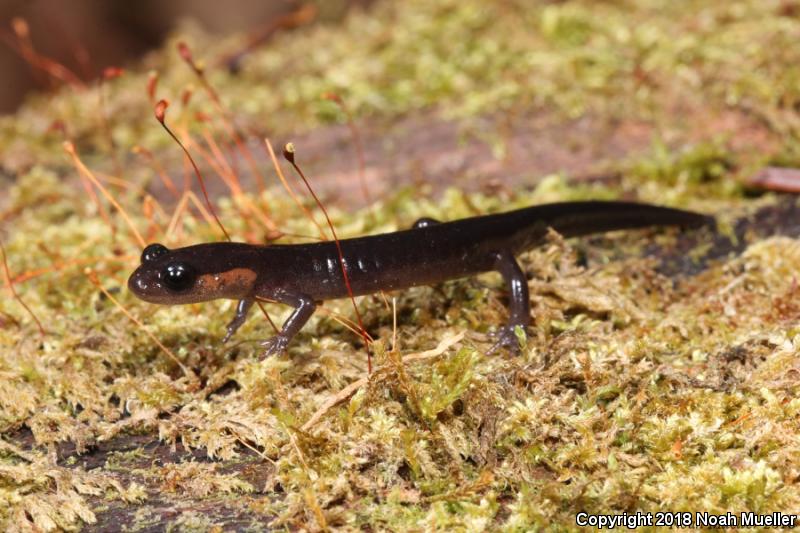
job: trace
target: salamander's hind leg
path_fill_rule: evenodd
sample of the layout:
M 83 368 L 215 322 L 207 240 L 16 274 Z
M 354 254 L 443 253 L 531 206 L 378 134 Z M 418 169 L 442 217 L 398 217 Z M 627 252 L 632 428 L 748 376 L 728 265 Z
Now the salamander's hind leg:
M 238 302 L 235 316 L 227 326 L 227 332 L 222 341 L 223 344 L 227 342 L 244 323 L 246 321 L 247 315 L 254 302 L 254 299 L 243 299 Z
M 313 314 L 316 308 L 316 304 L 312 298 L 304 294 L 292 293 L 285 291 L 280 292 L 272 297 L 282 303 L 295 307 L 294 311 L 285 322 L 280 332 L 275 336 L 260 344 L 266 348 L 266 352 L 262 355 L 262 359 L 269 356 L 276 355 L 286 350 L 289 343 L 305 324 Z
M 428 227 L 436 224 L 440 224 L 440 221 L 432 218 L 426 217 L 422 217 L 415 222 L 412 226 L 413 229 L 418 229 Z
M 512 253 L 508 251 L 495 253 L 495 268 L 502 275 L 509 293 L 509 309 L 510 315 L 507 324 L 498 329 L 496 335 L 497 341 L 488 353 L 492 353 L 503 346 L 515 352 L 519 352 L 520 348 L 519 341 L 515 332 L 517 325 L 526 331 L 530 323 L 530 305 L 527 278 Z

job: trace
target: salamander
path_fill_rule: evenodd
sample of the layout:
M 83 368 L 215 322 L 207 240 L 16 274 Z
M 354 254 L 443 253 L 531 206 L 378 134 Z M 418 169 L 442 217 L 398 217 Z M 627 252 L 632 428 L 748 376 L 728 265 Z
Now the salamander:
M 282 352 L 310 318 L 321 301 L 349 296 L 343 272 L 344 266 L 354 296 L 432 284 L 491 271 L 500 272 L 509 295 L 509 320 L 497 332 L 497 347 L 519 348 L 515 328 L 530 325 L 530 308 L 527 278 L 514 256 L 545 242 L 549 227 L 566 237 L 653 226 L 697 227 L 713 223 L 712 217 L 690 211 L 639 203 L 615 201 L 581 201 L 544 204 L 507 212 L 444 222 L 428 218 L 418 220 L 411 228 L 389 233 L 341 240 L 342 264 L 335 242 L 327 241 L 304 244 L 257 245 L 233 242 L 203 243 L 171 250 L 160 244 L 150 244 L 143 251 L 140 265 L 129 278 L 128 287 L 139 299 L 158 304 L 188 304 L 223 298 L 238 300 L 235 316 L 227 326 L 226 342 L 246 320 L 248 312 L 256 300 L 275 301 L 295 308 L 278 334 L 261 344 L 266 347 L 265 356 Z

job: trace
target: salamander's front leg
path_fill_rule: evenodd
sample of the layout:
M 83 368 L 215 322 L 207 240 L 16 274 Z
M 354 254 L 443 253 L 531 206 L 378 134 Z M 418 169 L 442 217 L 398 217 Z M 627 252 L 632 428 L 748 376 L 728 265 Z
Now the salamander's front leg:
M 509 310 L 510 314 L 508 323 L 497 331 L 497 343 L 490 349 L 490 353 L 501 347 L 506 347 L 514 351 L 519 351 L 519 341 L 515 333 L 515 328 L 520 325 L 525 331 L 530 322 L 530 306 L 528 285 L 526 277 L 512 253 L 505 251 L 495 253 L 495 268 L 502 275 L 509 293 Z
M 281 303 L 295 307 L 294 311 L 285 322 L 280 332 L 275 336 L 262 343 L 266 350 L 262 358 L 278 354 L 284 351 L 292 339 L 302 328 L 315 311 L 316 305 L 313 299 L 304 294 L 282 291 L 272 296 L 273 298 Z
M 238 302 L 235 316 L 227 326 L 227 332 L 222 341 L 223 344 L 227 342 L 244 323 L 246 321 L 247 315 L 255 300 L 251 299 L 243 299 Z

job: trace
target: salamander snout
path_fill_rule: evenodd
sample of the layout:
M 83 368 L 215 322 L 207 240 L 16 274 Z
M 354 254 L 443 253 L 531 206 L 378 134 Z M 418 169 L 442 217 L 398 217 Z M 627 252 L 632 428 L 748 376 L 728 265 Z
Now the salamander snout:
M 128 288 L 138 297 L 146 301 L 154 303 L 183 303 L 197 300 L 191 294 L 198 277 L 197 273 L 191 264 L 176 257 L 171 257 L 170 250 L 158 243 L 147 246 L 143 251 L 141 257 L 141 265 L 133 272 L 128 281 Z
M 154 270 L 146 265 L 142 265 L 136 269 L 128 279 L 128 289 L 139 298 L 152 303 L 162 303 L 165 290 L 159 279 L 158 272 Z

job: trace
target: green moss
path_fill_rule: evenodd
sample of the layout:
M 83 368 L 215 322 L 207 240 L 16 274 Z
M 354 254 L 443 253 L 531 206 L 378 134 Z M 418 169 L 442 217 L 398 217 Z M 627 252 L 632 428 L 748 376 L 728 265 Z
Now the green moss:
M 707 106 L 713 123 L 715 110 L 734 109 L 758 118 L 779 134 L 796 130 L 792 110 L 797 100 L 798 61 L 792 44 L 797 22 L 780 2 L 747 1 L 715 4 L 699 1 L 677 4 L 662 1 L 597 3 L 578 1 L 551 3 L 412 0 L 400 6 L 384 1 L 365 13 L 355 13 L 338 26 L 322 25 L 279 36 L 273 45 L 259 49 L 247 59 L 243 75 L 235 76 L 209 67 L 207 76 L 242 124 L 275 134 L 300 131 L 345 118 L 339 107 L 321 97 L 328 91 L 340 94 L 356 117 L 376 116 L 386 119 L 433 106 L 447 116 L 466 117 L 504 112 L 513 114 L 555 110 L 569 117 L 592 115 L 608 120 L 624 118 L 650 121 L 661 126 L 662 133 L 673 137 L 676 129 L 714 129 L 712 124 L 695 124 L 697 110 Z M 64 91 L 35 100 L 15 118 L 0 122 L 0 142 L 8 149 L 3 164 L 14 171 L 35 163 L 62 163 L 59 134 L 46 131 L 55 118 L 63 121 L 85 152 L 106 152 L 106 134 L 98 129 L 99 100 L 95 91 Z M 173 50 L 178 38 L 190 41 L 196 57 L 212 62 L 237 44 L 237 38 L 213 39 L 189 24 L 165 45 L 168 52 L 150 58 L 148 67 L 160 71 L 159 95 L 177 102 L 186 86 L 196 87 L 189 109 L 174 104 L 167 117 L 175 123 L 187 123 L 196 110 L 211 114 L 213 106 Z M 125 153 L 137 144 L 153 150 L 170 142 L 155 125 L 144 90 L 147 69 L 134 70 L 109 84 L 106 112 L 118 151 Z
M 497 276 L 490 275 L 397 294 L 398 329 L 381 298 L 360 298 L 359 307 L 374 337 L 376 370 L 367 383 L 308 427 L 303 426 L 336 392 L 366 376 L 366 356 L 354 334 L 319 312 L 284 356 L 260 361 L 258 343 L 271 331 L 254 315 L 229 346 L 218 344 L 232 307 L 229 301 L 162 309 L 137 301 L 123 287 L 141 249 L 123 219 L 107 205 L 111 227 L 93 202 L 86 201 L 56 135 L 43 133 L 56 118 L 66 122 L 86 162 L 113 192 L 147 240 L 163 237 L 172 213 L 143 207 L 142 188 L 158 179 L 147 161 L 123 157 L 125 187 L 104 175 L 114 164 L 94 116 L 98 93 L 65 91 L 32 99 L 17 115 L 0 120 L 4 168 L 16 178 L 0 202 L 3 241 L 19 294 L 48 330 L 43 338 L 18 301 L 4 295 L 0 310 L 0 523 L 30 520 L 40 529 L 71 528 L 121 508 L 141 525 L 158 523 L 164 504 L 180 511 L 168 527 L 205 530 L 225 523 L 225 516 L 199 516 L 192 507 L 197 500 L 291 529 L 329 528 L 507 530 L 574 526 L 575 512 L 784 510 L 798 507 L 796 438 L 798 318 L 796 276 L 800 245 L 795 238 L 744 236 L 742 255 L 722 258 L 698 273 L 670 280 L 641 252 L 654 248 L 699 262 L 719 243 L 703 232 L 688 251 L 673 232 L 633 233 L 570 243 L 556 237 L 524 257 L 536 322 L 520 357 L 483 355 L 491 344 L 485 334 L 506 317 Z M 337 25 L 320 25 L 283 35 L 248 59 L 243 76 L 207 70 L 238 124 L 281 135 L 345 120 L 341 110 L 320 95 L 335 90 L 359 120 L 392 122 L 415 111 L 461 120 L 506 114 L 523 117 L 545 114 L 572 127 L 577 116 L 649 124 L 659 142 L 639 154 L 623 154 L 608 163 L 620 179 L 576 183 L 559 174 L 536 176 L 534 189 L 496 195 L 468 194 L 451 188 L 434 200 L 411 188 L 398 190 L 368 211 L 351 213 L 329 206 L 342 237 L 406 227 L 419 216 L 452 219 L 548 201 L 628 197 L 715 212 L 730 236 L 738 219 L 777 200 L 743 198 L 741 183 L 763 162 L 790 164 L 796 160 L 797 20 L 779 2 L 686 3 L 411 1 L 400 4 L 384 2 Z M 140 143 L 172 170 L 181 167 L 177 152 L 153 120 L 144 92 L 145 65 L 107 86 L 112 132 L 121 155 Z M 221 200 L 219 214 L 236 239 L 258 241 L 264 232 L 251 214 L 267 205 L 286 233 L 314 236 L 316 229 L 283 194 L 272 191 Z M 172 51 L 178 34 L 191 42 L 197 57 L 213 58 L 240 37 L 220 42 L 187 25 L 148 63 L 161 71 L 160 94 L 174 100 L 194 78 Z M 134 434 L 160 438 L 176 459 L 164 461 L 147 447 L 109 454 L 103 466 L 85 471 L 75 453 L 62 464 L 52 464 L 46 452 L 72 446 L 80 453 L 122 441 Z M 759 117 L 764 145 L 715 131 L 714 122 L 723 112 Z M 167 241 L 170 246 L 219 238 L 214 226 L 184 215 Z M 200 90 L 188 108 L 170 107 L 169 123 L 198 135 L 204 127 L 193 114 L 212 107 Z M 466 331 L 464 339 L 420 359 L 403 359 Z M 136 325 L 89 280 L 91 275 L 145 326 Z M 326 302 L 325 311 L 352 319 L 350 302 Z M 499 157 L 506 153 L 506 141 L 487 132 L 482 138 Z M 147 334 L 155 336 L 191 373 L 186 374 Z M 31 431 L 34 447 L 26 452 L 20 427 Z M 275 321 L 285 318 L 286 308 L 266 306 Z M 186 461 L 192 451 L 212 462 Z M 209 131 L 224 139 L 223 128 L 215 122 Z

